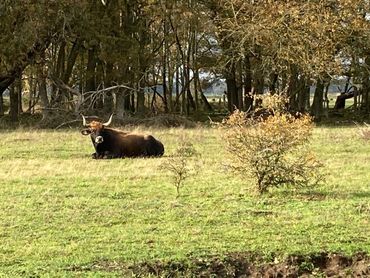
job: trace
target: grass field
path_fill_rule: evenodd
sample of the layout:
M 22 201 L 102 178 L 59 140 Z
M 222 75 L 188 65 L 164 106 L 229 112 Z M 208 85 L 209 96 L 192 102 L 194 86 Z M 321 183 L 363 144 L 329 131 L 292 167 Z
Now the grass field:
M 221 141 L 219 131 L 207 128 L 189 129 L 147 129 L 164 143 L 167 155 L 172 153 L 183 136 L 202 154 L 199 174 L 185 181 L 181 197 L 176 200 L 176 191 L 167 172 L 161 170 L 159 166 L 166 157 L 149 159 L 94 160 L 89 156 L 93 151 L 90 139 L 81 135 L 78 130 L 49 131 L 41 130 L 1 131 L 0 153 L 0 277 L 61 276 L 85 275 L 105 277 L 119 275 L 112 267 L 90 269 L 89 265 L 105 262 L 129 264 L 159 260 L 168 261 L 187 260 L 213 255 L 221 256 L 233 252 L 254 252 L 267 259 L 295 254 L 310 254 L 322 252 L 339 252 L 350 255 L 360 251 L 370 254 L 370 142 L 360 138 L 355 127 L 329 128 L 321 127 L 315 129 L 312 145 L 319 158 L 324 162 L 327 175 L 325 184 L 310 189 L 292 190 L 288 188 L 276 189 L 261 197 L 250 194 L 250 180 L 226 173 L 224 167 L 227 157 Z

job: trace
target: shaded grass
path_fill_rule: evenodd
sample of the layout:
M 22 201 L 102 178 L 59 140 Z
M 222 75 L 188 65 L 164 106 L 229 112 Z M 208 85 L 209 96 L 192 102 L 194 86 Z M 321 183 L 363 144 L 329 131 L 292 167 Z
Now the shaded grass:
M 183 260 L 213 255 L 223 255 L 233 252 L 254 252 L 266 257 L 325 252 L 340 252 L 351 255 L 359 251 L 370 253 L 369 205 L 370 187 L 370 145 L 358 137 L 355 128 L 319 128 L 315 130 L 312 146 L 326 165 L 327 178 L 325 184 L 311 189 L 292 190 L 287 188 L 277 189 L 261 197 L 250 195 L 250 180 L 232 176 L 224 171 L 223 163 L 227 162 L 227 156 L 221 144 L 219 131 L 205 128 L 193 129 L 178 129 L 149 130 L 163 141 L 167 154 L 173 152 L 182 136 L 186 136 L 202 155 L 202 169 L 198 175 L 186 181 L 180 199 L 176 200 L 176 191 L 167 173 L 158 167 L 166 157 L 151 159 L 92 160 L 89 155 L 93 152 L 90 140 L 80 135 L 77 130 L 51 131 L 33 131 L 21 130 L 2 133 L 0 146 L 0 273 L 6 276 L 29 276 L 34 275 L 71 276 L 71 266 L 83 271 L 83 266 L 100 261 L 119 261 L 125 263 L 159 260 Z M 96 276 L 114 275 L 114 271 L 101 269 L 89 274 Z

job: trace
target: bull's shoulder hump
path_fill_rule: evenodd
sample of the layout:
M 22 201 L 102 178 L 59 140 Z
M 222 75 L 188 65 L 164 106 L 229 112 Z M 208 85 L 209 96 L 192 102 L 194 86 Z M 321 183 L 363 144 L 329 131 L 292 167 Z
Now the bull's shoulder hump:
M 122 136 L 123 137 L 127 138 L 128 139 L 140 139 L 147 140 L 151 141 L 156 140 L 154 136 L 150 134 L 137 133 L 133 132 L 134 133 L 128 133 Z

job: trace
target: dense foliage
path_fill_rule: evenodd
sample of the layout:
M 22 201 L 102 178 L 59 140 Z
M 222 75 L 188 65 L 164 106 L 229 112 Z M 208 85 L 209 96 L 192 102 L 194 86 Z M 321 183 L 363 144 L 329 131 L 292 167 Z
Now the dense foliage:
M 369 77 L 370 59 L 370 41 L 369 0 L 302 1 L 249 1 L 233 0 L 177 1 L 169 0 L 153 1 L 145 0 L 69 1 L 1 1 L 0 12 L 0 115 L 8 113 L 15 122 L 22 111 L 33 113 L 42 112 L 44 119 L 50 118 L 52 112 L 64 116 L 70 113 L 75 116 L 82 111 L 86 113 L 103 113 L 115 111 L 119 118 L 127 113 L 166 112 L 179 112 L 185 114 L 218 109 L 203 92 L 215 80 L 224 79 L 227 85 L 225 106 L 230 112 L 235 109 L 248 110 L 256 108 L 251 95 L 260 94 L 267 90 L 283 92 L 289 97 L 289 107 L 291 111 L 310 112 L 317 120 L 327 115 L 330 98 L 327 94 L 328 85 L 340 81 L 347 84 L 342 90 L 343 98 L 354 98 L 352 109 L 356 114 L 363 113 L 370 114 L 370 81 Z M 312 85 L 316 88 L 312 100 L 309 92 Z M 10 93 L 10 108 L 8 112 L 8 95 L 5 91 Z M 337 110 L 344 107 L 336 104 Z

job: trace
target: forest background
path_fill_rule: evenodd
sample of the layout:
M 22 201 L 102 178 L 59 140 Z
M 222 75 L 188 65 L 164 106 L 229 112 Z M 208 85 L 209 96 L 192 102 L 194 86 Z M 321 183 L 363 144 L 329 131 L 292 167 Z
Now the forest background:
M 370 111 L 370 37 L 369 0 L 313 1 L 195 0 L 177 1 L 165 0 L 161 1 L 93 0 L 34 1 L 30 0 L 14 1 L 3 0 L 0 4 L 0 115 L 9 122 L 18 122 L 20 115 L 38 115 L 47 126 L 57 118 L 61 122 L 79 117 L 80 113 L 103 116 L 114 112 L 119 120 L 131 113 L 142 116 L 163 113 L 190 115 L 226 113 L 235 109 L 250 111 L 258 105 L 253 100 L 253 95 L 269 92 L 283 94 L 289 99 L 288 108 L 294 112 L 309 112 L 317 121 L 333 116 L 349 115 L 352 119 L 367 119 Z M 207 93 L 207 88 L 220 81 L 226 84 L 224 95 L 217 98 Z M 351 106 L 343 112 L 345 98 L 351 98 Z M 330 86 L 338 87 L 337 94 L 330 95 Z

